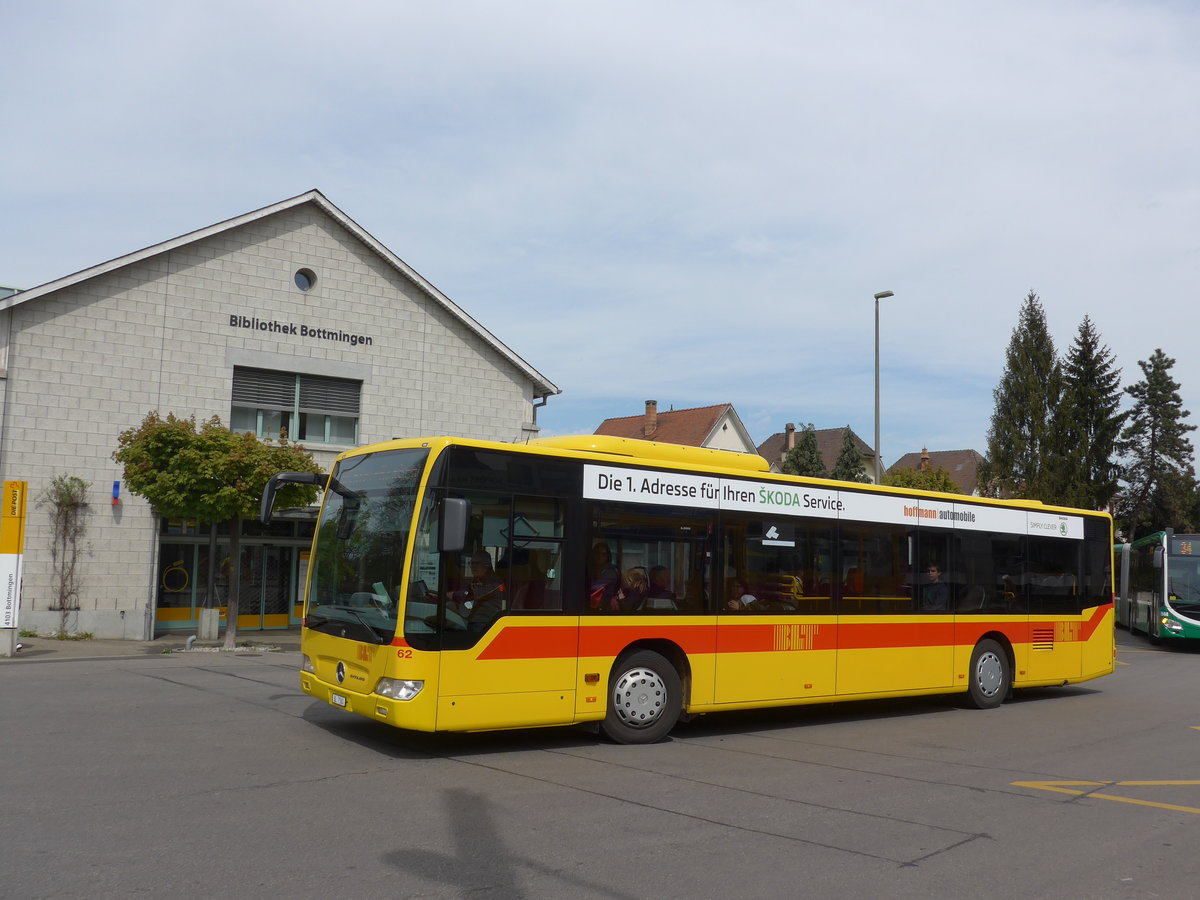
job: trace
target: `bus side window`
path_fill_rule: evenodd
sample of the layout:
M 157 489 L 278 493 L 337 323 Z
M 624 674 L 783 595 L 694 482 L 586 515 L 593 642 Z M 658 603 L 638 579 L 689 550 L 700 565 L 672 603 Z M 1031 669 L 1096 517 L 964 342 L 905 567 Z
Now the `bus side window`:
M 637 614 L 702 613 L 712 601 L 711 586 L 713 514 L 706 510 L 611 503 L 593 503 L 590 510 L 590 530 L 585 544 L 589 552 L 587 575 L 584 581 L 583 613 L 587 614 Z
M 724 612 L 771 614 L 787 613 L 828 614 L 832 612 L 831 578 L 833 540 L 831 528 L 828 524 L 781 518 L 765 520 L 759 516 L 726 513 L 722 519 L 724 542 L 724 601 L 720 608 Z M 741 593 L 743 585 L 746 593 L 734 598 L 733 592 Z
M 838 580 L 840 588 L 838 614 L 906 614 L 914 611 L 912 562 L 910 558 L 913 530 L 903 525 L 850 523 L 840 528 L 839 561 L 841 576 Z M 851 584 L 851 570 L 856 570 Z M 859 587 L 858 593 L 850 592 Z
M 1029 537 L 1028 541 L 1029 573 L 1028 577 L 1030 612 L 1045 614 L 1078 614 L 1081 609 L 1081 599 L 1079 590 L 1081 561 L 1081 542 L 1058 538 Z

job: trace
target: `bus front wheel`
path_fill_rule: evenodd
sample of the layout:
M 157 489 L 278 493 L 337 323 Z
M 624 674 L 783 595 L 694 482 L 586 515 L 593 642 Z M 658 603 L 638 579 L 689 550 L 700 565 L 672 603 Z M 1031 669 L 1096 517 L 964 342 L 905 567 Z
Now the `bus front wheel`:
M 663 739 L 678 721 L 682 704 L 682 688 L 679 674 L 668 660 L 654 651 L 640 650 L 619 658 L 612 670 L 609 686 L 607 712 L 601 727 L 604 734 L 613 741 L 624 744 L 652 743 Z
M 980 709 L 991 709 L 1000 706 L 1011 688 L 1012 678 L 1008 656 L 1003 648 L 994 640 L 986 639 L 980 641 L 974 648 L 971 658 L 969 672 L 969 694 L 972 705 Z

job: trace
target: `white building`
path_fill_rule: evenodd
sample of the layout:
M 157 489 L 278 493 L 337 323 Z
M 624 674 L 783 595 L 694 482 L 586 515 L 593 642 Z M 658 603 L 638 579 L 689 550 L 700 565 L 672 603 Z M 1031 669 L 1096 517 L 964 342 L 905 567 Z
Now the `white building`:
M 274 438 L 284 426 L 327 470 L 337 451 L 401 435 L 446 434 L 515 441 L 536 435 L 536 412 L 558 388 L 325 198 L 314 190 L 39 286 L 0 298 L 0 476 L 29 483 L 20 628 L 57 632 L 63 615 L 53 607 L 49 509 L 37 499 L 54 475 L 75 475 L 91 483 L 81 555 L 79 610 L 68 613 L 70 630 L 142 641 L 171 628 L 193 629 L 211 577 L 220 597 L 222 548 L 209 565 L 209 526 L 163 520 L 119 484 L 121 470 L 112 458 L 119 433 L 140 423 L 151 409 L 203 421 L 215 415 L 234 428 Z M 280 519 L 268 529 L 245 522 L 240 628 L 286 627 L 298 623 L 300 586 L 311 516 Z

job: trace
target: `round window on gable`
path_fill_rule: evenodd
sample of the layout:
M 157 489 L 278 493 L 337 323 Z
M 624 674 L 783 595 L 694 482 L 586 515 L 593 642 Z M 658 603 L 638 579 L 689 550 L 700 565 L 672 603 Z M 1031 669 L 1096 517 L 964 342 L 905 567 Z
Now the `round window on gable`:
M 307 291 L 314 287 L 317 279 L 315 273 L 311 270 L 307 268 L 302 268 L 297 270 L 294 276 L 294 281 L 297 287 L 302 291 Z

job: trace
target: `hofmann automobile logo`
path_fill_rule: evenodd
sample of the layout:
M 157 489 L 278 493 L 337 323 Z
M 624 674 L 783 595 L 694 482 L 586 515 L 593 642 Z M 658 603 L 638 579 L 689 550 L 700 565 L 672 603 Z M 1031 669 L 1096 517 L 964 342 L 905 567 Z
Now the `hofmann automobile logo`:
M 370 336 L 353 334 L 337 330 L 333 330 L 302 324 L 263 319 L 237 314 L 229 314 L 229 327 L 286 335 L 296 336 L 334 342 L 347 343 L 351 346 L 371 346 L 374 339 Z
M 968 523 L 973 523 L 977 520 L 975 513 L 968 510 L 956 510 L 904 505 L 902 514 L 907 518 L 930 519 Z

